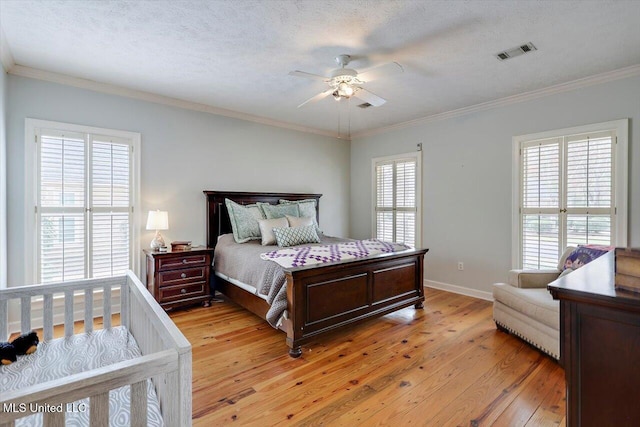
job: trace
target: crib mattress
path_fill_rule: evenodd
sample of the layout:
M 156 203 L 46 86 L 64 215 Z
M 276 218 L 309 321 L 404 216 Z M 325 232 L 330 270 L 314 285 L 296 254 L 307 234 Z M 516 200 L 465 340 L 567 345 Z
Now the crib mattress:
M 109 365 L 142 356 L 134 338 L 125 327 L 119 326 L 89 333 L 84 333 L 40 343 L 36 352 L 30 355 L 19 357 L 17 361 L 9 365 L 0 366 L 0 393 L 16 390 Z M 130 426 L 130 385 L 109 391 L 109 416 L 110 426 Z M 66 412 L 65 426 L 89 426 L 89 399 L 82 399 L 67 406 L 74 412 Z M 147 379 L 148 397 L 148 426 L 163 426 L 158 399 L 151 381 Z M 44 418 L 40 412 L 36 414 L 16 420 L 16 427 L 27 426 L 41 426 Z

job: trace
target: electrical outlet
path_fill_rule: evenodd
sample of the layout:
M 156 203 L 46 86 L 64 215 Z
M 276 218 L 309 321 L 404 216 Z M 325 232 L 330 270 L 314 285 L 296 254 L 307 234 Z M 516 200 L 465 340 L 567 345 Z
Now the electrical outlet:
M 458 264 L 458 269 L 459 271 L 463 271 L 464 269 L 464 265 L 462 261 L 459 261 Z

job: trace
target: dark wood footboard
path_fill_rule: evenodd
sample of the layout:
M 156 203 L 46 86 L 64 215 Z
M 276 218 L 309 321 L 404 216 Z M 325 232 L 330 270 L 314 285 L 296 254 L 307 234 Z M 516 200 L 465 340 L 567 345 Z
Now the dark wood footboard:
M 427 249 L 388 254 L 348 262 L 328 264 L 320 266 L 286 270 L 287 284 L 287 294 L 290 326 L 287 330 L 287 343 L 290 348 L 290 355 L 295 357 L 301 353 L 300 346 L 321 334 L 344 326 L 389 313 L 413 305 L 421 309 L 424 300 L 423 275 L 423 259 Z

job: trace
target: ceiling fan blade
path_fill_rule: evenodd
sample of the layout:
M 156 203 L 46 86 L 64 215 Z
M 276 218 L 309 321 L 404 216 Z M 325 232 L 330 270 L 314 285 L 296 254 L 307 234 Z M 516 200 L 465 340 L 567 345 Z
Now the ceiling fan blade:
M 318 101 L 326 97 L 331 94 L 334 90 L 335 89 L 329 89 L 329 90 L 322 92 L 303 102 L 302 104 L 298 105 L 298 109 L 299 108 L 305 105 L 305 104 Z
M 367 82 L 375 80 L 379 78 L 389 76 L 395 74 L 402 73 L 404 70 L 402 66 L 396 62 L 392 62 L 374 68 L 364 72 L 358 74 L 358 79 L 364 82 Z
M 386 100 L 363 88 L 358 87 L 353 96 L 366 102 L 370 104 L 375 107 L 383 105 L 386 101 Z
M 297 71 L 292 71 L 288 73 L 289 75 L 299 77 L 305 78 L 313 80 L 319 80 L 325 82 L 329 80 L 327 77 L 322 76 L 315 74 L 305 72 L 296 70 Z

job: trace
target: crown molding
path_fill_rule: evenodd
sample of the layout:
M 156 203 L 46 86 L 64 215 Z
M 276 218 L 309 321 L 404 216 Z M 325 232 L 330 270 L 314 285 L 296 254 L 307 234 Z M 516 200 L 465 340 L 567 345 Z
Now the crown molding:
M 80 88 L 120 96 L 196 111 L 307 133 L 325 136 L 347 141 L 354 139 L 383 133 L 456 117 L 553 95 L 603 83 L 640 75 L 640 64 L 627 67 L 528 92 L 428 116 L 400 123 L 354 133 L 350 137 L 334 132 L 321 130 L 221 108 L 118 86 L 19 65 L 16 65 L 6 42 L 5 34 L 1 34 L 0 49 L 1 59 L 5 69 L 11 74 Z
M 14 75 L 90 90 L 103 93 L 125 97 L 196 111 L 242 120 L 285 129 L 325 136 L 343 140 L 350 140 L 343 135 L 333 132 L 316 129 L 235 111 L 151 93 L 127 88 L 119 86 L 71 76 L 67 75 L 19 65 L 13 65 L 8 72 Z
M 15 62 L 12 54 L 6 39 L 6 36 L 1 26 L 0 27 L 0 61 L 5 71 L 8 73 L 12 70 L 15 65 Z
M 387 132 L 420 125 L 436 121 L 444 120 L 486 110 L 518 103 L 578 89 L 621 79 L 640 75 L 640 64 L 638 64 L 615 70 L 606 72 L 537 90 L 532 91 L 478 104 L 420 118 L 400 123 L 355 133 L 351 135 L 351 139 L 360 138 Z

